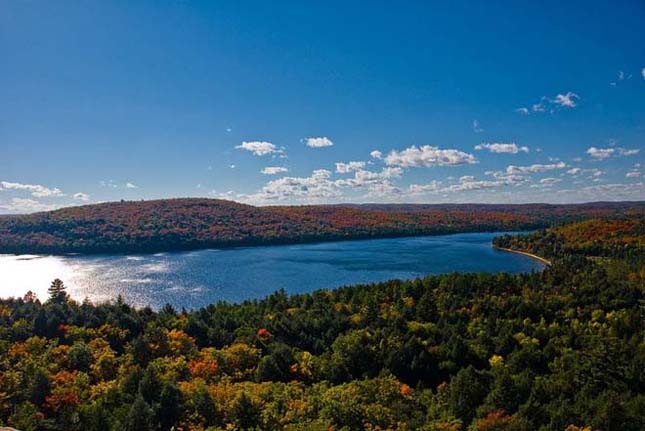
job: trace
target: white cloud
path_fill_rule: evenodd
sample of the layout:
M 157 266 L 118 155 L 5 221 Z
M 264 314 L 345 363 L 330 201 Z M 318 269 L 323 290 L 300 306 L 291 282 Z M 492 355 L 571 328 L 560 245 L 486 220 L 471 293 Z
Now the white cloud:
M 412 146 L 401 151 L 391 151 L 385 158 L 386 164 L 391 166 L 410 167 L 455 166 L 453 165 L 473 164 L 477 162 L 476 158 L 472 155 L 455 149 L 440 149 L 437 147 L 425 145 L 420 147 Z
M 484 131 L 484 130 L 481 126 L 478 120 L 474 119 L 476 120 L 473 120 L 473 131 L 476 133 L 480 133 Z
M 72 197 L 77 200 L 79 200 L 85 202 L 89 201 L 90 197 L 88 194 L 80 192 L 73 194 Z
M 415 194 L 432 193 L 441 191 L 442 187 L 442 182 L 440 181 L 434 180 L 429 183 L 425 184 L 411 184 L 408 189 L 411 194 Z
M 572 92 L 568 92 L 565 94 L 558 94 L 552 102 L 560 106 L 567 108 L 572 108 L 577 106 L 577 100 L 579 100 L 579 96 Z
M 334 145 L 332 141 L 328 138 L 326 137 L 308 137 L 310 138 L 306 138 L 306 144 L 308 147 L 315 148 L 327 147 L 332 146 Z
M 580 168 L 572 168 L 567 171 L 567 174 L 575 176 L 580 174 L 582 171 L 582 169 Z
M 352 161 L 345 163 L 339 162 L 335 164 L 337 173 L 349 173 L 355 171 L 361 170 L 365 167 L 366 163 L 362 161 Z
M 310 177 L 285 177 L 270 181 L 256 194 L 248 197 L 252 200 L 267 201 L 283 200 L 291 198 L 318 199 L 326 199 L 339 197 L 340 194 L 336 185 L 330 178 L 332 174 L 329 170 L 319 169 L 313 171 Z
M 8 203 L 0 204 L 0 209 L 10 213 L 30 213 L 44 211 L 48 211 L 53 210 L 59 208 L 59 205 L 47 204 L 32 199 L 18 198 L 12 198 Z
M 266 167 L 261 170 L 262 175 L 263 174 L 268 175 L 276 175 L 276 174 L 288 172 L 288 169 L 284 167 Z
M 585 152 L 593 158 L 601 160 L 611 157 L 611 155 L 616 151 L 614 148 L 610 148 L 604 149 L 595 147 L 591 147 Z
M 476 180 L 474 176 L 466 175 L 459 178 L 457 183 L 444 186 L 441 181 L 434 180 L 427 184 L 411 184 L 408 189 L 410 194 L 439 193 L 456 193 L 489 189 L 512 185 L 512 182 L 507 179 L 485 180 Z
M 400 177 L 403 173 L 403 169 L 399 167 L 387 167 L 378 172 L 376 172 L 360 169 L 355 172 L 353 178 L 337 180 L 336 183 L 338 186 L 361 187 L 372 185 L 391 179 Z
M 636 163 L 626 174 L 625 176 L 629 178 L 639 178 L 641 177 L 641 173 L 640 171 L 641 165 L 640 163 Z
M 595 159 L 599 160 L 603 160 L 608 158 L 614 155 L 627 156 L 635 155 L 639 153 L 641 149 L 628 149 L 620 147 L 612 148 L 598 148 L 593 146 L 587 149 L 586 154 Z
M 556 184 L 557 183 L 561 182 L 561 179 L 550 177 L 552 178 L 544 178 L 539 180 L 538 184 L 531 185 L 532 188 L 549 188 Z
M 562 169 L 566 168 L 568 166 L 563 162 L 552 164 L 535 164 L 528 166 L 519 166 L 509 165 L 506 169 L 506 174 L 519 174 L 534 173 L 553 170 Z
M 377 150 L 372 150 L 374 151 L 370 152 L 370 156 L 375 159 L 382 159 L 383 155 L 381 151 Z
M 269 142 L 263 141 L 252 141 L 246 142 L 246 141 L 234 148 L 239 149 L 245 150 L 251 152 L 256 156 L 263 156 L 269 154 L 281 152 L 275 145 Z
M 639 154 L 640 150 L 641 149 L 632 149 L 618 148 L 618 151 L 620 155 L 625 156 L 629 156 Z
M 32 196 L 37 197 L 60 197 L 66 195 L 58 188 L 54 188 L 52 189 L 41 185 L 29 184 L 17 183 L 13 182 L 1 181 L 0 184 L 0 190 L 14 190 L 25 191 L 30 192 Z
M 525 146 L 519 147 L 514 143 L 482 143 L 473 147 L 478 150 L 488 149 L 492 153 L 503 153 L 516 154 L 519 152 L 524 152 L 528 153 L 529 151 L 528 147 Z
M 645 67 L 643 67 L 641 71 L 642 78 L 645 79 Z
M 126 182 L 125 187 L 126 188 L 130 189 L 134 189 L 138 188 L 138 186 L 130 182 Z
M 530 109 L 525 107 L 518 108 L 514 111 L 527 116 L 530 112 L 553 112 L 557 109 L 565 108 L 570 109 L 576 107 L 580 98 L 578 94 L 569 91 L 569 92 L 562 94 L 557 94 L 553 99 L 545 96 L 541 97 L 539 102 L 533 104 Z

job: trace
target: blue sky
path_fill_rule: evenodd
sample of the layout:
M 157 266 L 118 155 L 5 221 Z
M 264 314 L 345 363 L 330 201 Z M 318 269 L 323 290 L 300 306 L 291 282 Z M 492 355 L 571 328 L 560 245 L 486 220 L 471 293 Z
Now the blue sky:
M 604 2 L 286 2 L 201 2 L 187 1 L 37 2 L 5 1 L 0 6 L 0 213 L 27 212 L 109 200 L 195 196 L 216 197 L 263 205 L 346 202 L 571 202 L 645 199 L 642 175 L 645 134 L 645 5 L 642 1 Z

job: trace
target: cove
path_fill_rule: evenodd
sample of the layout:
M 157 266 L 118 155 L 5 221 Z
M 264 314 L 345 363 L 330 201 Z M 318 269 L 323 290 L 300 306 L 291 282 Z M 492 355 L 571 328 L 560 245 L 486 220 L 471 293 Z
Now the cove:
M 0 297 L 20 296 L 32 289 L 42 301 L 47 298 L 47 288 L 53 278 L 61 278 L 65 283 L 71 296 L 79 301 L 86 297 L 95 302 L 112 300 L 121 294 L 128 303 L 138 306 L 150 306 L 156 310 L 168 302 L 177 308 L 195 309 L 218 301 L 240 302 L 249 299 L 260 299 L 281 288 L 290 294 L 310 292 L 322 288 L 333 288 L 346 285 L 377 282 L 392 279 L 409 279 L 426 275 L 453 272 L 502 272 L 517 273 L 543 269 L 544 263 L 526 256 L 494 249 L 490 243 L 494 237 L 503 234 L 487 232 L 432 236 L 377 239 L 278 246 L 254 247 L 221 250 L 215 249 L 142 255 L 41 256 L 29 255 L 0 255 L 0 272 L 3 276 L 3 283 L 0 287 Z

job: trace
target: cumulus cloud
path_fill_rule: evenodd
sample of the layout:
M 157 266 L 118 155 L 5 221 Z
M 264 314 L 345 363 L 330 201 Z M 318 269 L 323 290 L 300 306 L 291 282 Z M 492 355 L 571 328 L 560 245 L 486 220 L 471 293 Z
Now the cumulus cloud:
M 381 197 L 400 194 L 402 191 L 392 183 L 392 179 L 398 178 L 403 174 L 403 169 L 399 167 L 385 167 L 380 172 L 376 172 L 360 169 L 355 172 L 353 178 L 337 180 L 335 184 L 339 187 L 363 188 L 367 189 L 369 197 Z
M 59 208 L 59 205 L 56 205 L 43 203 L 33 199 L 19 198 L 13 198 L 7 203 L 0 203 L 0 210 L 2 210 L 11 213 L 30 213 L 44 211 L 48 211 L 53 210 Z
M 309 147 L 314 148 L 329 147 L 334 145 L 334 144 L 329 138 L 325 137 L 308 137 L 310 138 L 306 138 L 306 145 Z
M 139 187 L 131 182 L 126 182 L 125 187 L 126 188 L 131 189 L 135 189 Z
M 557 94 L 555 97 L 551 98 L 544 96 L 540 98 L 539 102 L 532 104 L 530 109 L 526 107 L 517 108 L 515 111 L 526 116 L 531 112 L 537 113 L 540 112 L 554 112 L 555 110 L 564 108 L 569 109 L 576 107 L 580 98 L 579 95 L 570 91 L 563 94 Z
M 559 94 L 553 99 L 553 103 L 560 106 L 567 108 L 572 108 L 577 106 L 577 101 L 580 97 L 578 95 L 572 92 L 568 92 L 565 94 Z
M 383 155 L 381 151 L 377 150 L 374 150 L 370 152 L 370 157 L 374 158 L 375 159 L 382 159 Z
M 361 170 L 365 167 L 366 163 L 362 161 L 352 161 L 345 163 L 339 162 L 335 164 L 337 173 L 349 173 L 355 171 Z
M 498 143 L 482 143 L 473 147 L 477 150 L 482 150 L 486 149 L 493 153 L 501 153 L 516 154 L 520 152 L 529 152 L 529 148 L 525 146 L 520 147 L 513 143 Z
M 442 187 L 442 182 L 440 181 L 434 180 L 426 184 L 412 184 L 407 188 L 411 194 L 417 194 L 432 193 L 441 191 Z
M 284 167 L 277 167 L 273 166 L 271 167 L 266 167 L 261 170 L 261 173 L 267 175 L 276 175 L 276 174 L 288 172 L 288 169 Z
M 611 157 L 611 155 L 615 153 L 616 150 L 613 148 L 608 148 L 604 149 L 591 146 L 586 152 L 589 155 L 593 158 L 601 160 Z
M 429 145 L 425 145 L 420 147 L 412 146 L 401 151 L 392 150 L 385 158 L 386 164 L 391 166 L 412 167 L 452 166 L 456 165 L 473 164 L 477 162 L 476 158 L 472 155 L 455 149 L 442 149 Z
M 285 177 L 270 181 L 255 195 L 249 196 L 253 200 L 268 201 L 283 200 L 291 198 L 320 199 L 325 198 L 327 199 L 338 197 L 340 194 L 336 185 L 331 179 L 332 172 L 324 169 L 319 169 L 313 171 L 310 177 Z
M 25 191 L 30 192 L 32 196 L 41 198 L 44 197 L 60 197 L 66 195 L 58 188 L 49 188 L 41 185 L 31 184 L 26 184 L 13 182 L 1 181 L 0 184 L 0 190 L 12 190 Z
M 410 194 L 441 193 L 447 194 L 488 189 L 493 189 L 499 187 L 510 185 L 511 183 L 505 179 L 485 180 L 478 180 L 473 176 L 468 175 L 464 176 L 461 176 L 456 183 L 445 185 L 440 181 L 434 180 L 426 184 L 413 184 L 409 186 L 408 190 Z
M 77 200 L 85 202 L 89 201 L 90 197 L 88 194 L 80 192 L 73 194 L 72 197 Z
M 568 166 L 563 162 L 552 164 L 535 164 L 528 166 L 521 166 L 509 165 L 506 169 L 506 174 L 519 174 L 534 173 L 553 170 L 562 169 L 566 168 Z
M 641 176 L 641 170 L 640 172 L 641 165 L 640 163 L 636 163 L 626 174 L 625 176 L 629 178 L 640 178 Z
M 550 177 L 552 178 L 544 178 L 539 180 L 538 184 L 531 185 L 532 188 L 549 188 L 556 184 L 557 183 L 561 182 L 561 179 Z
M 618 148 L 618 151 L 619 155 L 625 156 L 629 156 L 639 154 L 640 150 L 641 149 L 632 149 Z
M 586 152 L 589 156 L 597 160 L 604 160 L 610 157 L 615 155 L 622 156 L 629 156 L 638 154 L 640 151 L 640 149 L 628 149 L 620 147 L 612 148 L 600 148 L 592 146 L 593 147 L 588 148 Z
M 567 169 L 567 174 L 574 176 L 579 175 L 583 169 L 575 167 L 577 168 L 572 168 L 568 170 Z
M 234 148 L 239 149 L 251 152 L 256 156 L 262 156 L 270 154 L 277 153 L 281 151 L 272 143 L 264 141 L 244 141 L 239 145 Z

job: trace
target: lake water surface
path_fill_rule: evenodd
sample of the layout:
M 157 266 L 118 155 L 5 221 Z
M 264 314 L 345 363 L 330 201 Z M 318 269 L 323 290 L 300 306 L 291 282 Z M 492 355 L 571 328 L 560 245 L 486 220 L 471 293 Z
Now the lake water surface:
M 523 272 L 543 269 L 543 263 L 522 255 L 492 249 L 491 240 L 500 233 L 470 233 L 466 234 L 336 242 L 299 245 L 276 246 L 135 255 L 60 256 L 0 255 L 0 297 L 21 296 L 31 289 L 43 300 L 47 297 L 47 288 L 53 278 L 62 278 L 73 298 L 80 299 L 87 297 L 93 301 L 111 300 L 120 294 L 131 304 L 159 308 L 167 302 L 177 307 L 195 308 L 222 300 L 237 302 L 247 299 L 262 298 L 281 288 L 290 293 L 300 293 L 352 284 L 382 281 L 395 278 L 406 279 L 425 275 L 452 272 Z

